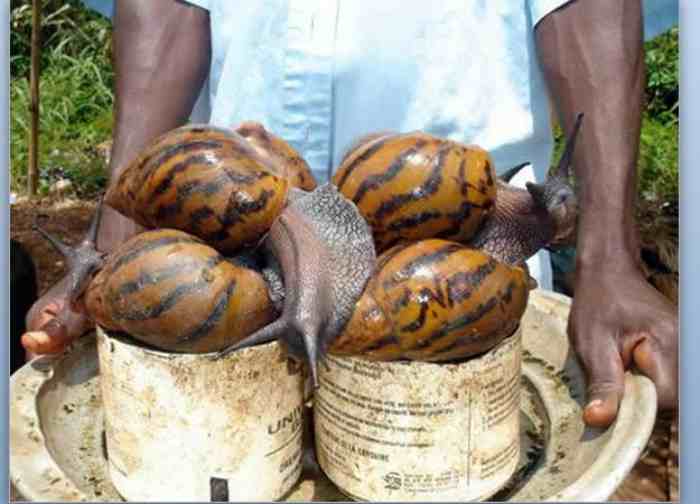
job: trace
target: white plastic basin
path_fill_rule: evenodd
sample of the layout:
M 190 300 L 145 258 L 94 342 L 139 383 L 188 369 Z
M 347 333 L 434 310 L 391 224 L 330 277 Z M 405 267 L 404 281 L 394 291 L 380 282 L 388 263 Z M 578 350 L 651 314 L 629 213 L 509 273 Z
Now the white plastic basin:
M 530 304 L 523 320 L 523 389 L 521 405 L 521 458 L 519 467 L 510 483 L 495 498 L 499 500 L 530 501 L 604 501 L 611 495 L 639 458 L 651 434 L 656 414 L 656 393 L 652 382 L 643 376 L 630 373 L 626 374 L 626 390 L 617 421 L 607 430 L 586 428 L 581 419 L 585 390 L 584 377 L 568 343 L 565 327 L 571 300 L 558 294 L 537 290 L 532 293 Z M 10 379 L 10 473 L 13 486 L 23 499 L 34 501 L 113 501 L 121 499 L 110 482 L 104 446 L 103 416 L 98 368 L 94 338 L 86 336 L 62 356 L 40 358 L 26 365 Z M 302 479 L 286 497 L 287 501 L 321 500 L 330 501 L 348 500 L 325 478 L 302 475 Z

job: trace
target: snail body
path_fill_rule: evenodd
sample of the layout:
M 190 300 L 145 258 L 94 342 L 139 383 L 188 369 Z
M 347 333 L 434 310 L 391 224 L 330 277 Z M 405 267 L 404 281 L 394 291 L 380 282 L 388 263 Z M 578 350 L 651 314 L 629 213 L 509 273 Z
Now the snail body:
M 112 253 L 86 289 L 85 304 L 89 316 L 100 326 L 110 330 L 125 332 L 138 341 L 166 351 L 201 353 L 218 351 L 232 344 L 274 320 L 276 313 L 267 291 L 267 286 L 260 272 L 234 260 L 229 260 L 197 238 L 181 231 L 166 229 L 144 232 L 126 241 Z
M 370 360 L 388 360 L 405 359 L 427 361 L 446 361 L 468 357 L 488 350 L 516 329 L 527 305 L 529 288 L 527 272 L 518 267 L 511 267 L 483 252 L 446 240 L 431 239 L 393 247 L 379 257 L 376 269 L 357 304 L 351 319 L 342 332 L 328 348 L 328 354 L 361 356 Z
M 345 157 L 333 178 L 333 182 L 342 194 L 355 203 L 372 228 L 377 250 L 381 252 L 402 241 L 412 241 L 434 237 L 464 242 L 472 237 L 493 211 L 496 195 L 496 175 L 489 154 L 479 147 L 464 145 L 420 132 L 403 134 L 381 134 L 368 136 L 365 141 L 358 142 Z

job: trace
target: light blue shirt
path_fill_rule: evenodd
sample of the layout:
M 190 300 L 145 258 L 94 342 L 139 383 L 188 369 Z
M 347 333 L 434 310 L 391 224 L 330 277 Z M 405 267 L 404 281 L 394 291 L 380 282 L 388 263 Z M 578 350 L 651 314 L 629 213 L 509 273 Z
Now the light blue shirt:
M 295 147 L 310 165 L 319 183 L 328 180 L 345 151 L 359 136 L 378 131 L 406 132 L 420 130 L 466 143 L 476 144 L 490 151 L 498 172 L 524 162 L 532 163 L 512 182 L 517 184 L 543 179 L 550 165 L 553 147 L 548 96 L 535 54 L 534 29 L 541 19 L 570 0 L 444 0 L 433 2 L 398 0 L 187 0 L 210 11 L 212 38 L 212 61 L 209 79 L 193 112 L 191 119 L 227 127 L 248 120 L 257 121 Z M 648 39 L 677 22 L 677 0 L 645 0 L 645 31 Z M 551 270 L 547 254 L 541 253 L 529 262 L 531 273 L 543 288 L 551 288 Z M 111 1 L 85 0 L 106 14 L 111 16 Z

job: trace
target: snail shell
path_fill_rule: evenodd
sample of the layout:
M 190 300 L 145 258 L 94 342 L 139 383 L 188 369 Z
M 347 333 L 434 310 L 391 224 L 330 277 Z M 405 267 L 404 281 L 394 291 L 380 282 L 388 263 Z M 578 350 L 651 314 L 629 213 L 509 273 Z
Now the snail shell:
M 426 361 L 445 361 L 470 357 L 488 350 L 516 329 L 527 305 L 529 289 L 527 273 L 520 268 L 507 266 L 484 253 L 447 240 L 432 239 L 396 246 L 380 256 L 376 269 L 343 332 L 328 346 L 328 354 L 360 356 L 372 360 L 408 359 Z
M 283 210 L 291 184 L 288 178 L 303 179 L 306 188 L 314 183 L 308 168 L 287 144 L 259 128 L 246 127 L 241 130 L 249 136 L 249 140 L 236 132 L 211 126 L 194 125 L 178 128 L 156 139 L 138 158 L 128 165 L 115 184 L 106 194 L 105 201 L 116 210 L 147 228 L 169 228 L 181 230 L 200 238 L 224 254 L 231 254 L 249 245 L 256 244 Z M 280 160 L 293 159 L 288 171 L 280 165 Z M 265 155 L 265 145 L 271 146 Z
M 180 231 L 168 229 L 144 232 L 127 241 L 111 254 L 102 269 L 88 286 L 85 296 L 86 311 L 97 324 L 107 329 L 124 332 L 144 343 L 163 350 L 199 353 L 218 351 L 236 342 L 272 321 L 276 314 L 268 294 L 266 283 L 260 273 L 240 263 L 227 259 L 197 238 Z
M 404 134 L 382 134 L 370 136 L 346 155 L 333 179 L 342 194 L 355 203 L 372 228 L 377 249 L 380 253 L 396 243 L 436 237 L 458 241 L 466 241 L 474 235 L 483 222 L 492 212 L 496 196 L 495 171 L 488 152 L 476 146 L 467 146 L 420 132 Z
M 287 179 L 290 186 L 310 192 L 316 188 L 317 184 L 308 165 L 301 155 L 286 142 L 268 131 L 258 122 L 247 121 L 238 126 L 235 131 L 247 140 L 259 156 L 267 160 L 269 166 L 274 170 L 276 174 Z

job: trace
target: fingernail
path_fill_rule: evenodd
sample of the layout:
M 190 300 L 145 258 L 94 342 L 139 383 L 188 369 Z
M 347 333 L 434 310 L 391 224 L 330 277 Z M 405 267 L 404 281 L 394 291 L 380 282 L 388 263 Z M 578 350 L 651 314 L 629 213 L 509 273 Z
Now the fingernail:
M 32 352 L 36 351 L 37 347 L 39 346 L 36 340 L 31 333 L 25 333 L 21 338 L 21 343 L 25 351 Z
M 42 331 L 35 331 L 27 333 L 28 338 L 36 344 L 44 344 L 49 343 L 50 339 L 46 333 Z
M 25 347 L 29 345 L 30 346 L 34 344 L 35 344 L 35 340 L 31 335 L 30 333 L 25 333 L 21 338 L 21 342 Z

